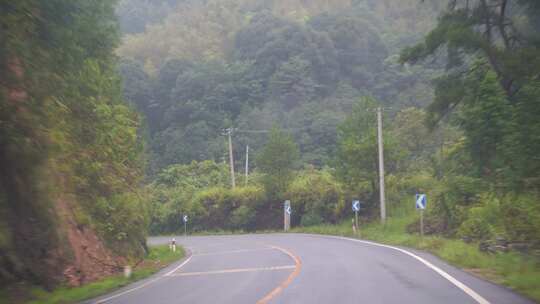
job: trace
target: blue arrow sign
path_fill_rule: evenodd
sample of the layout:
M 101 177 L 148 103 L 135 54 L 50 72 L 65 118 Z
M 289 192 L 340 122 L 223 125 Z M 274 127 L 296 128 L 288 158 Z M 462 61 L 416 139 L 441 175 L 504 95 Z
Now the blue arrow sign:
M 184 223 L 187 223 L 188 221 L 188 215 L 184 215 L 183 218 Z
M 416 209 L 420 209 L 422 210 L 426 209 L 427 202 L 427 198 L 425 194 L 416 194 L 415 198 L 416 200 Z
M 290 215 L 292 213 L 290 204 L 289 206 L 286 207 L 286 212 Z
M 360 211 L 360 201 L 358 200 L 353 200 L 352 204 L 352 208 L 353 212 L 357 212 Z

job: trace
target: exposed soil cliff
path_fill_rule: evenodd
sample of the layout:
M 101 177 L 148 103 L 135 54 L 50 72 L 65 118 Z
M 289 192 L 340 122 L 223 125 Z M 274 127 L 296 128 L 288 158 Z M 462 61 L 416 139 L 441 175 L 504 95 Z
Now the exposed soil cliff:
M 67 250 L 72 254 L 63 267 L 62 278 L 69 286 L 78 286 L 82 284 L 94 281 L 121 271 L 126 262 L 125 258 L 116 256 L 108 249 L 104 246 L 103 242 L 94 231 L 76 222 L 73 210 L 70 206 L 69 200 L 65 196 L 60 198 L 56 202 L 56 208 L 59 219 L 59 224 L 60 234 L 66 237 L 64 244 L 67 245 Z

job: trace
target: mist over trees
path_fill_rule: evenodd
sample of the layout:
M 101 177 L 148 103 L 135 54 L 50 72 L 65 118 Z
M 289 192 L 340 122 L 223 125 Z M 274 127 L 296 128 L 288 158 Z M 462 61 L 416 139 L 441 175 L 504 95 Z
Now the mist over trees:
M 398 62 L 398 46 L 417 41 L 419 32 L 426 32 L 435 20 L 437 5 L 420 5 L 415 1 L 404 1 L 402 10 L 397 12 L 390 2 L 372 1 L 338 1 L 330 5 L 325 1 L 314 1 L 310 5 L 294 1 L 185 1 L 167 5 L 177 5 L 161 23 L 152 23 L 149 16 L 145 32 L 124 35 L 119 54 L 124 58 L 120 70 L 125 80 L 126 98 L 145 114 L 149 132 L 152 170 L 155 172 L 171 164 L 210 159 L 221 162 L 226 152 L 221 134 L 222 129 L 231 126 L 252 130 L 267 130 L 274 124 L 291 131 L 300 148 L 303 162 L 321 167 L 328 163 L 335 151 L 337 125 L 351 108 L 353 101 L 362 95 L 372 95 L 386 105 L 393 105 L 397 108 L 427 105 L 431 95 L 427 77 L 434 72 L 429 69 L 402 67 Z M 250 145 L 257 151 L 267 139 L 262 136 L 237 134 L 234 143 L 240 146 Z M 122 21 L 142 7 L 136 2 L 123 1 L 117 10 Z M 236 159 L 241 159 L 239 152 L 244 149 L 236 149 Z M 403 31 L 403 24 L 411 31 Z M 415 23 L 408 19 L 418 18 Z
M 336 222 L 344 215 L 343 201 L 353 197 L 365 200 L 368 214 L 377 215 L 378 188 L 376 135 L 374 107 L 385 106 L 385 150 L 389 201 L 401 201 L 419 191 L 428 192 L 434 204 L 428 220 L 428 232 L 488 238 L 498 235 L 515 237 L 517 232 L 510 225 L 526 213 L 537 214 L 537 205 L 528 203 L 535 194 L 537 173 L 535 128 L 537 124 L 538 33 L 537 6 L 534 1 L 400 1 L 399 6 L 391 1 L 312 1 L 308 4 L 301 1 L 256 1 L 210 0 L 166 2 L 171 11 L 158 22 L 150 15 L 132 30 L 126 30 L 118 52 L 124 59 L 121 69 L 125 82 L 125 95 L 144 115 L 149 130 L 150 176 L 172 164 L 209 160 L 219 163 L 228 159 L 222 129 L 232 127 L 239 131 L 233 134 L 235 166 L 243 166 L 245 145 L 249 145 L 254 153 L 261 154 L 269 139 L 268 132 L 275 124 L 292 136 L 300 151 L 300 168 L 285 195 L 304 201 L 301 186 L 317 182 L 324 191 L 311 200 L 332 204 L 332 212 L 323 216 L 299 203 L 297 223 Z M 510 196 L 520 201 L 503 220 L 496 223 L 481 222 L 505 207 Z M 271 222 L 260 218 L 257 207 L 245 205 L 240 213 L 264 225 Z M 262 187 L 265 177 L 257 167 L 265 162 L 254 162 L 252 187 Z M 117 12 L 123 21 L 135 11 L 120 7 Z M 534 238 L 537 229 L 527 223 L 527 238 Z M 138 7 L 137 2 L 124 0 L 123 6 Z M 339 200 L 334 204 L 327 201 L 328 196 Z
M 427 105 L 433 96 L 428 80 L 443 66 L 437 63 L 416 67 L 399 65 L 400 47 L 416 42 L 435 25 L 436 16 L 442 8 L 437 1 L 421 4 L 413 0 L 403 2 L 399 9 L 390 1 L 269 1 L 216 0 L 204 1 L 167 1 L 159 2 L 123 0 L 117 9 L 124 35 L 118 53 L 122 58 L 119 69 L 124 81 L 124 97 L 144 115 L 149 159 L 149 180 L 161 175 L 168 166 L 201 164 L 208 160 L 218 163 L 228 160 L 223 129 L 235 127 L 233 135 L 235 167 L 243 166 L 245 146 L 249 145 L 253 154 L 251 168 L 255 175 L 249 182 L 256 188 L 265 184 L 266 194 L 258 198 L 264 206 L 285 195 L 288 186 L 264 182 L 273 178 L 263 172 L 266 158 L 271 129 L 278 125 L 298 146 L 300 159 L 294 169 L 310 168 L 305 174 L 305 182 L 330 183 L 322 188 L 337 194 L 320 193 L 329 204 L 329 197 L 344 199 L 344 188 L 327 179 L 335 175 L 328 170 L 319 177 L 313 169 L 337 167 L 336 155 L 343 145 L 339 143 L 339 128 L 362 96 L 373 96 L 371 107 L 382 105 L 395 107 L 388 117 L 393 117 L 402 108 Z M 178 225 L 167 224 L 180 214 L 158 203 L 154 207 L 168 211 L 154 216 L 154 231 L 169 231 Z M 257 219 L 250 229 L 261 228 L 280 223 L 264 217 L 263 209 L 247 204 L 239 213 Z M 342 211 L 334 210 L 322 217 L 307 209 L 310 218 L 303 222 L 337 221 Z M 194 192 L 205 193 L 218 200 L 215 205 L 228 204 L 214 196 L 221 192 L 228 193 L 227 184 L 216 184 L 216 189 L 202 187 Z M 197 213 L 205 204 L 195 196 L 191 198 L 183 196 L 184 200 L 176 203 Z M 284 184 L 294 183 L 298 192 L 287 193 L 298 197 L 303 182 L 276 178 Z M 175 201 L 174 194 L 182 191 L 179 187 L 169 184 L 168 201 Z M 374 187 L 366 196 L 373 200 L 378 198 Z M 351 184 L 347 191 L 367 190 Z M 200 216 L 207 226 L 209 218 L 206 213 Z M 155 15 L 165 11 L 169 11 L 158 20 Z M 279 187 L 279 194 L 269 189 L 274 186 Z M 233 223 L 222 223 L 224 227 L 233 227 Z M 158 181 L 149 187 L 161 187 Z M 229 194 L 238 199 L 238 191 Z M 218 221 L 210 225 L 219 228 Z M 295 220 L 302 221 L 300 213 Z

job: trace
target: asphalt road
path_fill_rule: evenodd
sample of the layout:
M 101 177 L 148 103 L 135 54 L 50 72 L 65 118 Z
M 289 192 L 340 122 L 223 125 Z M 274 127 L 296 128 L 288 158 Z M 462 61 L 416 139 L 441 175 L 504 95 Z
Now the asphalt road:
M 503 287 L 487 282 L 448 265 L 430 254 L 411 250 L 343 238 L 298 234 L 268 234 L 258 235 L 192 237 L 176 237 L 177 242 L 189 250 L 190 254 L 187 258 L 165 269 L 149 279 L 136 283 L 114 293 L 89 302 L 94 303 L 128 304 L 217 303 L 333 303 L 415 303 L 419 304 L 448 303 L 501 303 L 510 304 L 533 303 Z M 150 244 L 166 244 L 171 238 L 158 237 L 149 239 Z

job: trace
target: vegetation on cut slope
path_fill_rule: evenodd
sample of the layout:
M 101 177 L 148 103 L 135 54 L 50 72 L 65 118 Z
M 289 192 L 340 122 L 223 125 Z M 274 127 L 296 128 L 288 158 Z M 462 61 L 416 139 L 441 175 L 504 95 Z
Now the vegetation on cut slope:
M 22 280 L 50 288 L 62 282 L 78 285 L 118 271 L 124 263 L 145 255 L 146 218 L 139 188 L 143 172 L 142 143 L 138 133 L 140 122 L 139 115 L 123 102 L 121 84 L 116 69 L 116 59 L 113 53 L 119 39 L 114 13 L 114 1 L 88 0 L 73 1 L 59 0 L 44 1 L 23 0 L 19 1 L 1 1 L 0 10 L 0 169 L 0 282 L 2 286 Z

